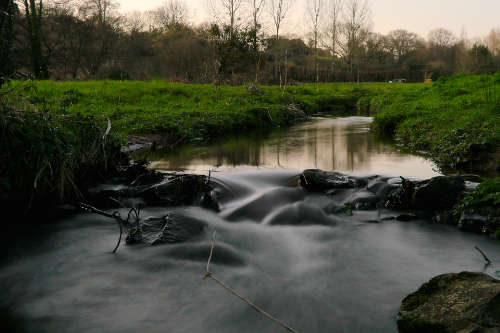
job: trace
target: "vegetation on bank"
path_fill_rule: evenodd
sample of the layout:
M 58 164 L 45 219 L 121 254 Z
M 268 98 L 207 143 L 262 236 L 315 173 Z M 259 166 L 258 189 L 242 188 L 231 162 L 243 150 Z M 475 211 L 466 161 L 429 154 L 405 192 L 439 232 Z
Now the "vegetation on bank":
M 403 89 L 403 85 L 377 84 L 322 84 L 318 85 L 308 84 L 286 87 L 284 94 L 280 86 L 222 86 L 172 83 L 165 81 L 103 81 L 69 82 L 39 81 L 34 83 L 36 88 L 26 94 L 36 108 L 52 114 L 92 116 L 105 123 L 109 118 L 115 130 L 122 134 L 160 134 L 168 136 L 169 142 L 188 141 L 218 137 L 229 133 L 260 128 L 280 126 L 290 124 L 309 115 L 317 113 L 325 113 L 337 115 L 349 115 L 356 114 L 358 100 L 389 91 L 399 91 Z
M 118 164 L 123 161 L 120 150 L 121 146 L 121 138 L 110 131 L 93 117 L 76 114 L 56 114 L 40 110 L 34 107 L 25 96 L 30 87 L 23 84 L 13 87 L 7 87 L 0 91 L 0 173 L 0 208 L 5 212 L 19 216 L 33 211 L 48 212 L 53 203 L 79 198 L 89 183 L 103 180 L 117 170 Z
M 415 85 L 395 92 L 391 91 L 375 96 L 371 101 L 371 108 L 377 112 L 374 123 L 374 127 L 378 133 L 393 137 L 410 150 L 423 152 L 434 159 L 440 166 L 449 166 L 455 168 L 465 168 L 487 162 L 497 164 L 488 166 L 491 170 L 500 167 L 500 163 L 498 158 L 500 142 L 500 73 L 493 75 L 470 76 L 460 75 L 449 78 L 442 78 L 432 85 Z

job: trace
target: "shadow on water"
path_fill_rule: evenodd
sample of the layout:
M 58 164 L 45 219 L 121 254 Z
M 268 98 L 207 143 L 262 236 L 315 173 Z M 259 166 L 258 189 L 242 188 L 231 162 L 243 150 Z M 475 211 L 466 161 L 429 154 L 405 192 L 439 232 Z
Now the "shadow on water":
M 162 170 L 179 170 L 204 171 L 218 167 L 225 169 L 265 168 L 282 169 L 304 169 L 313 168 L 353 173 L 378 173 L 411 177 L 427 178 L 437 175 L 436 166 L 431 162 L 423 158 L 400 152 L 391 142 L 376 137 L 369 131 L 372 118 L 362 117 L 350 117 L 346 118 L 315 118 L 311 121 L 285 129 L 278 129 L 268 133 L 253 133 L 249 135 L 228 137 L 223 140 L 207 144 L 202 143 L 186 145 L 173 151 L 165 152 L 156 152 L 149 156 L 153 161 L 152 167 Z

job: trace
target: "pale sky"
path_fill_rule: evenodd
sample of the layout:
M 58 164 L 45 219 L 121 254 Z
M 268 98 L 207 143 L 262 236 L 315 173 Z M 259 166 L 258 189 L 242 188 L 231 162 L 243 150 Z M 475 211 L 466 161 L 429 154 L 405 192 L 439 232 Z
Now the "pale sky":
M 464 28 L 470 38 L 486 36 L 492 28 L 500 27 L 500 0 L 371 0 L 373 30 L 384 34 L 391 30 L 400 28 L 415 32 L 424 37 L 434 28 L 441 27 L 451 30 L 459 35 Z M 284 30 L 303 36 L 307 31 L 307 22 L 304 13 L 307 0 L 295 0 L 290 19 L 286 22 Z M 196 23 L 210 20 L 207 7 L 207 0 L 184 0 L 191 12 L 192 21 Z M 164 0 L 118 0 L 121 5 L 120 10 L 124 12 L 136 10 L 144 11 L 161 5 Z

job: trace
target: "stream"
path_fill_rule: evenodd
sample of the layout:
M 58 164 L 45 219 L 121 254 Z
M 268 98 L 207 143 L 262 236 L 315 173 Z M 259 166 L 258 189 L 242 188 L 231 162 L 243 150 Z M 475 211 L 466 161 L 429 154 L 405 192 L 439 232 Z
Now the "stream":
M 146 207 L 141 216 L 160 216 L 168 211 L 182 217 L 203 222 L 207 226 L 202 235 L 184 243 L 153 246 L 142 245 L 122 246 L 115 255 L 110 254 L 118 237 L 116 225 L 103 217 L 90 214 L 76 214 L 52 224 L 34 227 L 22 235 L 12 235 L 8 252 L 3 254 L 0 266 L 0 283 L 4 292 L 0 301 L 1 319 L 12 331 L 29 332 L 155 332 L 184 333 L 285 332 L 281 327 L 259 314 L 211 280 L 203 280 L 213 232 L 218 232 L 211 269 L 216 277 L 263 309 L 302 333 L 363 332 L 397 332 L 396 319 L 401 300 L 431 278 L 442 273 L 478 270 L 500 279 L 500 266 L 486 265 L 474 246 L 480 247 L 496 263 L 500 258 L 500 246 L 492 238 L 462 232 L 451 226 L 433 224 L 428 221 L 399 222 L 390 218 L 397 212 L 364 210 L 354 211 L 352 215 L 328 212 L 333 200 L 328 195 L 307 193 L 298 184 L 298 176 L 304 169 L 315 168 L 362 176 L 375 175 L 400 176 L 424 179 L 441 174 L 433 163 L 420 157 L 402 153 L 392 144 L 378 140 L 369 133 L 370 118 L 351 117 L 347 118 L 315 118 L 309 122 L 265 134 L 228 138 L 216 143 L 187 145 L 168 153 L 154 153 L 152 167 L 159 170 L 180 170 L 206 174 L 210 169 L 212 182 L 220 198 L 220 213 L 197 207 Z M 337 198 L 339 206 L 348 198 Z

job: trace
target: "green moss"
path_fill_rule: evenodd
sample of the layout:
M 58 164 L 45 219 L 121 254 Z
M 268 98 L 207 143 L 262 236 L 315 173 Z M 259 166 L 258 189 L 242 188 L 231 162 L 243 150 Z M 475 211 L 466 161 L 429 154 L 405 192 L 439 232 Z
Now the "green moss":
M 433 278 L 428 282 L 423 284 L 416 292 L 409 295 L 402 301 L 401 310 L 404 311 L 412 311 L 422 305 L 426 303 L 431 296 L 439 289 L 439 284 L 440 278 Z
M 429 321 L 423 319 L 415 315 L 411 314 L 409 315 L 405 315 L 400 318 L 397 323 L 398 325 L 399 332 L 404 333 L 447 333 L 446 327 L 440 324 L 436 324 Z

